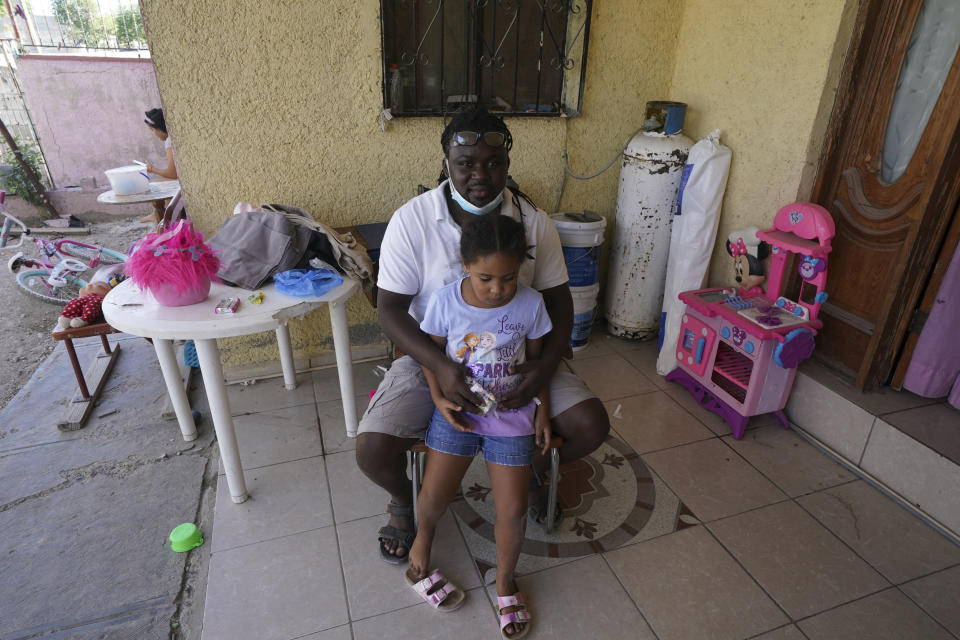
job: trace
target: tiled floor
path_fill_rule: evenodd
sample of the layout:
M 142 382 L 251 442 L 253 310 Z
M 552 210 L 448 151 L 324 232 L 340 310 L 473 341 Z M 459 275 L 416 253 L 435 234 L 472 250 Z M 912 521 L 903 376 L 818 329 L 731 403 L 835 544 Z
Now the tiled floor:
M 565 468 L 562 499 L 568 514 L 553 538 L 532 526 L 520 580 L 535 618 L 530 638 L 616 638 L 911 639 L 960 638 L 960 549 L 798 437 L 763 418 L 754 419 L 740 442 L 716 416 L 701 409 L 683 389 L 656 376 L 654 347 L 596 335 L 570 366 L 584 377 L 608 408 L 614 432 L 603 448 L 586 461 Z M 334 640 L 377 638 L 494 638 L 498 631 L 491 598 L 483 477 L 472 473 L 464 482 L 464 498 L 453 505 L 441 524 L 433 555 L 435 563 L 467 592 L 467 604 L 454 614 L 435 613 L 406 586 L 400 569 L 379 560 L 375 530 L 384 523 L 385 493 L 367 481 L 355 465 L 352 440 L 345 439 L 335 369 L 302 376 L 297 391 L 285 393 L 278 379 L 229 388 L 250 499 L 237 506 L 227 498 L 223 481 L 218 488 L 203 628 L 203 639 Z M 358 408 L 376 383 L 373 363 L 355 367 Z

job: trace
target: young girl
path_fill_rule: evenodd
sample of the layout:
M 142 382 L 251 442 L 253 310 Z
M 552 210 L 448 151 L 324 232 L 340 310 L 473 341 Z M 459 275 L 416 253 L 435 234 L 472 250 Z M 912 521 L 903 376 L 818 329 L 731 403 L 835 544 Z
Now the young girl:
M 496 582 L 502 637 L 512 639 L 527 635 L 531 617 L 513 576 L 525 533 L 530 467 L 535 442 L 545 453 L 550 443 L 549 394 L 546 385 L 529 405 L 513 410 L 492 408 L 483 416 L 465 412 L 443 396 L 432 370 L 423 368 L 436 407 L 426 438 L 430 453 L 418 505 L 419 530 L 411 548 L 407 581 L 433 606 L 446 612 L 457 608 L 463 603 L 464 593 L 446 581 L 439 572 L 430 570 L 430 551 L 437 523 L 458 490 L 463 477 L 476 453 L 483 452 L 493 490 L 496 518 L 497 577 Z M 544 336 L 552 327 L 540 293 L 518 283 L 518 272 L 528 249 L 521 223 L 496 212 L 474 217 L 462 228 L 461 253 L 465 277 L 436 291 L 430 298 L 421 327 L 452 358 L 456 359 L 456 347 L 469 335 L 490 335 L 492 346 L 483 361 L 468 365 L 476 381 L 497 400 L 517 387 L 522 377 L 511 372 L 514 365 L 540 356 Z

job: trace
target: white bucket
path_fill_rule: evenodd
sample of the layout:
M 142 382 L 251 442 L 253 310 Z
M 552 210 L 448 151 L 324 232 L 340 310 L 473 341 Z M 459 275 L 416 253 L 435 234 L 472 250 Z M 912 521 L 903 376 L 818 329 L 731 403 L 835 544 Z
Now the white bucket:
M 607 222 L 602 216 L 585 210 L 584 212 L 551 214 L 551 218 L 559 234 L 568 274 L 570 287 L 589 287 L 598 283 L 600 253 L 604 238 L 604 230 Z
M 115 194 L 119 196 L 138 194 L 149 190 L 150 177 L 146 174 L 144 167 L 137 165 L 121 167 L 106 170 L 105 173 Z
M 599 284 L 585 287 L 570 287 L 574 308 L 574 322 L 570 342 L 573 351 L 579 351 L 587 346 L 590 336 L 595 316 L 597 298 L 599 290 Z

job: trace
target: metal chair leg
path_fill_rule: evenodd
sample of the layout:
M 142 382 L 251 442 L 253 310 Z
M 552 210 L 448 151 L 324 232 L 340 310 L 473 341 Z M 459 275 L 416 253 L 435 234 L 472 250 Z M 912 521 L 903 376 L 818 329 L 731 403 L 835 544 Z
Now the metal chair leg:
M 419 524 L 417 520 L 419 493 L 422 482 L 422 454 L 417 451 L 411 451 L 411 476 L 413 504 L 413 514 L 414 526 L 418 528 Z
M 548 533 L 552 532 L 556 525 L 555 518 L 555 509 L 557 502 L 557 498 L 559 474 L 559 450 L 556 446 L 550 449 L 551 466 L 547 505 L 548 509 L 546 521 L 546 529 Z

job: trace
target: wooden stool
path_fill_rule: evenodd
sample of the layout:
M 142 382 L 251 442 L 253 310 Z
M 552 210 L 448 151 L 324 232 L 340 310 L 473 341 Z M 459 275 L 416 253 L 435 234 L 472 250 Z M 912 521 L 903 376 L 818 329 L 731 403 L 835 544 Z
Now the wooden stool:
M 120 351 L 119 345 L 115 345 L 112 350 L 105 335 L 118 332 L 106 322 L 100 322 L 82 327 L 63 329 L 57 326 L 51 334 L 56 341 L 63 341 L 80 390 L 72 399 L 65 417 L 57 423 L 58 428 L 65 431 L 77 430 L 83 427 L 98 400 L 109 375 Z M 80 364 L 72 341 L 76 338 L 92 337 L 99 336 L 103 347 L 102 351 L 98 352 L 90 366 L 85 373 Z
M 557 502 L 557 495 L 559 475 L 559 449 L 563 444 L 563 439 L 557 435 L 550 439 L 550 457 L 551 463 L 547 503 L 548 507 L 546 529 L 548 533 L 552 532 L 556 525 L 555 518 L 555 506 Z M 430 450 L 423 440 L 412 444 L 409 450 L 411 457 L 411 475 L 414 516 L 414 523 L 417 527 L 417 512 L 420 488 L 422 484 L 426 455 Z

